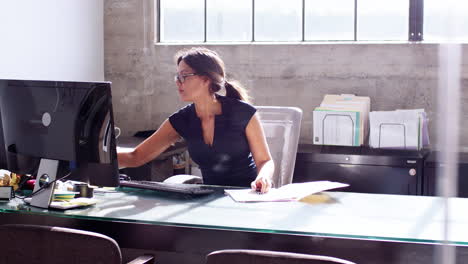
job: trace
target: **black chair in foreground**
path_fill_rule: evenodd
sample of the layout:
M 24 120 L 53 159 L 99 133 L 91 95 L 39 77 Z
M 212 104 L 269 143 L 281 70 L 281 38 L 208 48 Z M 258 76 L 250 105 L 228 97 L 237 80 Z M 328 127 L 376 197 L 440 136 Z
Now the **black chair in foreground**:
M 285 252 L 254 250 L 237 249 L 235 250 L 221 250 L 213 252 L 207 255 L 206 260 L 206 264 L 355 264 L 355 263 L 341 259 L 327 256 L 311 255 Z
M 61 264 L 65 263 L 70 264 L 122 264 L 122 255 L 119 246 L 114 239 L 99 233 L 67 228 L 47 226 L 10 224 L 0 226 L 0 249 L 2 253 L 0 256 L 0 263 L 24 263 L 33 264 L 38 263 L 57 264 Z M 150 255 L 144 255 L 130 262 L 132 264 L 143 264 L 154 263 L 154 256 Z

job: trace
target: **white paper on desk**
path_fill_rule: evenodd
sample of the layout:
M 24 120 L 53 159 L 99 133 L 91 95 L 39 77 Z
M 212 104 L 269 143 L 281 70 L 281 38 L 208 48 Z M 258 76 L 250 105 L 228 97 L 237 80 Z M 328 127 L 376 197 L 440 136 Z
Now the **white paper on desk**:
M 347 187 L 349 184 L 327 181 L 316 181 L 314 182 L 298 183 L 294 183 L 283 186 L 277 189 L 273 188 L 267 193 L 263 194 L 259 194 L 254 191 L 250 189 L 225 190 L 225 193 L 229 195 L 234 201 L 239 202 L 267 202 L 290 201 L 296 201 L 306 196 L 316 193 L 337 188 Z

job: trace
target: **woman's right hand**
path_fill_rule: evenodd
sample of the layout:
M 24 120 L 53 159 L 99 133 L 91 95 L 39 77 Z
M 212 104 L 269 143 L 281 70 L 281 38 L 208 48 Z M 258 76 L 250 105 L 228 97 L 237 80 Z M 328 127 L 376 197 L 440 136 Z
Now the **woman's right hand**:
M 270 189 L 272 185 L 272 183 L 270 179 L 266 177 L 257 177 L 251 184 L 251 186 L 252 190 L 253 190 L 260 193 L 267 193 Z

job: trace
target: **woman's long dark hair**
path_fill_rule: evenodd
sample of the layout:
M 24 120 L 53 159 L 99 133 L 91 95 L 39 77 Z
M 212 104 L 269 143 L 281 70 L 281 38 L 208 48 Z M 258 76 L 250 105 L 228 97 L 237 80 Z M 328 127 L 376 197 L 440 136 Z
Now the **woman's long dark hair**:
M 211 80 L 209 89 L 211 93 L 215 93 L 219 91 L 224 87 L 226 91 L 226 96 L 249 102 L 250 98 L 246 90 L 239 82 L 232 80 L 227 81 L 225 74 L 225 67 L 224 63 L 220 57 L 216 52 L 206 48 L 198 47 L 193 47 L 195 48 L 180 50 L 175 56 L 177 66 L 182 60 L 199 75 L 205 76 Z

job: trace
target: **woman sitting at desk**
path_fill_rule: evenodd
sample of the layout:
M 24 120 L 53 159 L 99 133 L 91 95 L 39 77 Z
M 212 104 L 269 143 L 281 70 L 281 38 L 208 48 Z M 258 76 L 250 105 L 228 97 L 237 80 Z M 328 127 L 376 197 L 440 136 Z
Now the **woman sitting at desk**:
M 180 51 L 176 54 L 177 72 L 175 79 L 181 100 L 193 103 L 182 108 L 167 118 L 155 133 L 135 148 L 132 152 L 118 154 L 119 167 L 137 167 L 149 162 L 182 137 L 186 140 L 191 158 L 200 166 L 204 184 L 214 185 L 237 186 L 251 187 L 264 193 L 270 189 L 274 166 L 259 119 L 255 113 L 256 109 L 248 103 L 248 97 L 245 89 L 235 82 L 226 80 L 224 63 L 216 52 L 205 48 L 194 48 Z M 224 87 L 226 96 L 218 94 Z

